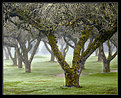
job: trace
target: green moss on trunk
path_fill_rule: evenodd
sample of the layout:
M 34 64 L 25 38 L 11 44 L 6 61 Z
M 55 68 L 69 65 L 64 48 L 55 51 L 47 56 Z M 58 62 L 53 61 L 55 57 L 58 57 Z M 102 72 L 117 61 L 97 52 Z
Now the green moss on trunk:
M 69 72 L 70 71 L 70 67 L 66 61 L 65 60 L 63 56 L 59 50 L 57 44 L 56 38 L 54 34 L 51 32 L 50 32 L 48 36 L 47 35 L 49 42 L 49 43 L 54 54 L 58 60 L 58 61 L 62 68 L 65 72 Z
M 76 70 L 75 72 L 73 68 L 71 68 L 69 73 L 65 73 L 65 82 L 67 87 L 74 87 L 79 88 L 80 87 L 79 82 L 79 76 L 76 72 Z

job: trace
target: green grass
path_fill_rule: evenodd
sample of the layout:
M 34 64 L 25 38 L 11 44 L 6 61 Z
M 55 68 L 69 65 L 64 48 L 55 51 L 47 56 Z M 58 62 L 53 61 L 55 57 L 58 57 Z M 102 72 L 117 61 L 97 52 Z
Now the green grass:
M 49 57 L 41 56 L 36 56 L 33 61 L 32 64 L 32 72 L 30 73 L 25 73 L 25 69 L 18 69 L 17 66 L 8 66 L 13 64 L 11 60 L 4 60 L 3 75 L 3 94 L 8 95 L 16 94 L 19 95 L 35 95 L 48 94 L 50 95 L 57 94 L 55 95 L 60 94 L 58 95 L 64 94 L 68 95 L 69 94 L 86 94 L 90 95 L 95 94 L 116 94 L 118 93 L 117 88 L 117 72 L 104 73 L 102 72 L 103 68 L 103 66 L 102 62 L 97 62 L 97 57 L 93 56 L 92 56 L 87 60 L 85 64 L 85 68 L 82 72 L 82 76 L 80 76 L 80 86 L 81 84 L 82 88 L 73 88 L 75 87 L 68 88 L 63 85 L 65 85 L 64 82 L 65 81 L 64 77 L 57 77 L 56 74 L 64 73 L 63 72 L 63 71 L 57 62 L 49 62 L 50 58 Z M 117 58 L 115 58 L 111 63 L 111 70 L 116 70 L 117 68 Z M 70 65 L 71 63 L 72 56 L 67 56 L 66 60 Z

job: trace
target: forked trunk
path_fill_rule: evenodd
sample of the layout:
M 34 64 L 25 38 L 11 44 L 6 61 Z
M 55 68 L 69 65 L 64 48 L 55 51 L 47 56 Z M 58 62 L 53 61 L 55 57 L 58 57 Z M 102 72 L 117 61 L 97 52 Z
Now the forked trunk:
M 103 72 L 110 72 L 110 62 L 102 62 L 104 63 L 104 67 Z
M 65 84 L 66 82 L 65 86 L 68 87 L 73 87 L 80 88 L 81 86 L 79 84 L 79 76 L 75 71 L 71 70 L 70 73 L 65 73 Z

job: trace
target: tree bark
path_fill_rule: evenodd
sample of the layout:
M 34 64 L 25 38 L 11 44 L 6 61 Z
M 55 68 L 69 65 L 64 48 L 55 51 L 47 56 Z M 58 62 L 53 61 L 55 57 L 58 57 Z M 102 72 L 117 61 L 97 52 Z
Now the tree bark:
M 53 62 L 55 61 L 55 57 L 53 53 L 51 53 L 51 57 L 50 61 Z
M 74 71 L 74 69 L 70 69 L 70 72 L 69 73 L 65 73 L 65 85 L 68 87 L 73 87 L 80 88 L 79 81 L 79 76 L 80 78 L 79 74 Z
M 69 72 L 70 68 L 69 64 L 66 62 L 62 54 L 59 50 L 57 44 L 56 38 L 54 34 L 52 34 L 54 33 L 50 31 L 48 37 L 47 35 L 49 43 L 53 52 L 57 59 L 61 67 L 64 71 L 65 72 Z
M 103 61 L 104 67 L 103 72 L 110 72 L 110 62 L 108 61 Z
M 117 29 L 117 24 L 116 24 L 113 29 L 106 31 L 102 31 L 95 39 L 90 45 L 91 46 L 87 48 L 81 55 L 80 57 L 80 52 L 82 48 L 89 37 L 89 31 L 87 30 L 86 32 L 82 32 L 82 34 L 78 42 L 75 46 L 74 50 L 74 54 L 72 63 L 73 64 L 71 69 L 69 65 L 67 62 L 66 62 L 62 54 L 59 50 L 57 44 L 56 37 L 53 32 L 54 31 L 48 31 L 47 34 L 49 35 L 47 35 L 49 43 L 54 54 L 58 60 L 59 63 L 61 67 L 64 71 L 65 72 L 65 76 L 66 86 L 69 87 L 73 86 L 78 87 L 79 87 L 79 77 L 81 73 L 83 64 L 90 55 L 104 42 L 112 36 Z M 88 30 L 88 27 L 87 28 Z
M 18 68 L 22 68 L 22 59 L 19 48 L 17 47 L 16 49 L 18 61 Z
M 101 46 L 99 46 L 98 51 L 99 49 L 98 58 L 98 62 L 102 61 L 101 50 Z
M 25 64 L 25 72 L 27 73 L 31 73 L 31 65 L 29 61 L 26 61 Z

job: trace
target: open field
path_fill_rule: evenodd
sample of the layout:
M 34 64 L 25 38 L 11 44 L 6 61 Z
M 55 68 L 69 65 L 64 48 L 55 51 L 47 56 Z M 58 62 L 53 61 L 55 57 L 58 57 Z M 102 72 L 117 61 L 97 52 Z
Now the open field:
M 102 72 L 103 68 L 103 63 L 101 62 L 97 62 L 97 58 L 96 56 L 92 56 L 86 61 L 85 68 L 82 72 L 82 74 L 80 77 L 80 86 L 81 84 L 82 88 L 76 88 L 72 87 L 70 88 L 64 87 L 64 82 L 65 80 L 63 75 L 63 71 L 57 62 L 49 62 L 50 58 L 51 57 L 43 56 L 35 56 L 35 57 L 32 63 L 32 72 L 30 73 L 25 73 L 25 72 L 24 68 L 20 69 L 17 68 L 17 66 L 11 66 L 12 62 L 11 60 L 4 60 L 3 74 L 3 94 L 8 95 L 14 94 L 21 95 L 36 95 L 47 94 L 51 95 L 56 94 L 62 95 L 61 94 L 69 95 L 68 94 L 106 94 L 116 94 L 118 93 L 117 88 L 118 90 L 117 75 L 117 71 L 116 73 L 117 67 L 117 56 L 111 63 L 111 71 L 113 72 L 108 73 L 104 73 Z M 72 56 L 68 55 L 67 58 L 66 57 L 68 63 L 71 64 L 71 62 Z

